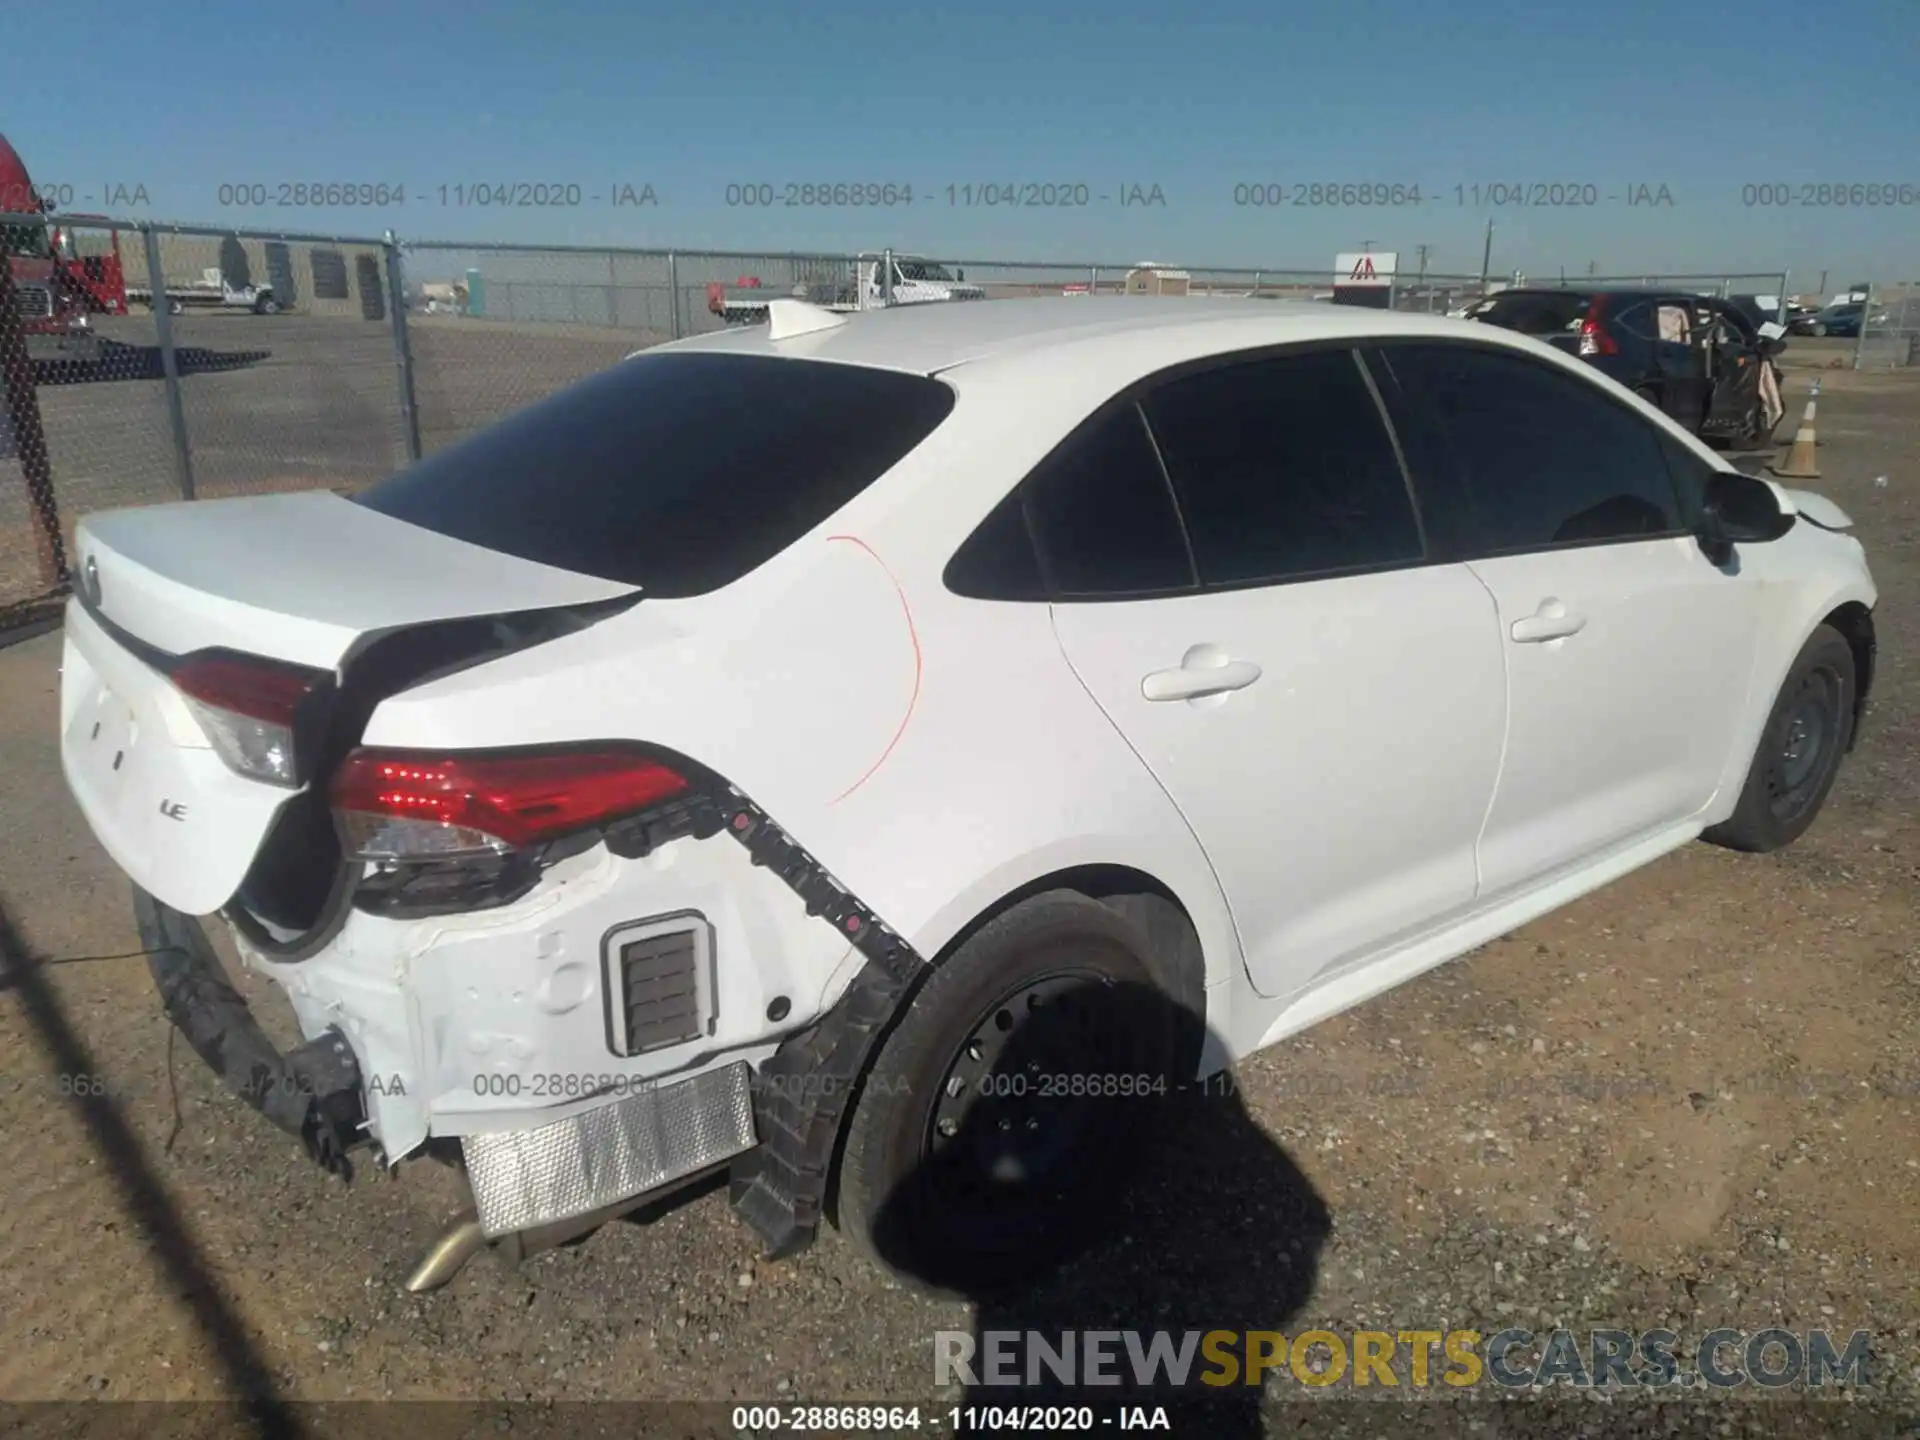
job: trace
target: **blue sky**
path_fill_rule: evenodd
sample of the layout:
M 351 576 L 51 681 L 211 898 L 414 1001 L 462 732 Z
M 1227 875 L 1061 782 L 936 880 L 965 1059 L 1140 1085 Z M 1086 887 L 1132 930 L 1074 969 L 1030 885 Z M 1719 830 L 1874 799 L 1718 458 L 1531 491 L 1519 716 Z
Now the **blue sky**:
M 789 9 L 735 0 L 653 6 L 583 0 L 264 4 L 126 5 L 84 24 L 73 7 L 0 0 L 0 124 L 43 185 L 72 186 L 72 209 L 106 209 L 111 187 L 144 187 L 148 217 L 414 237 L 764 249 L 896 248 L 967 258 L 1134 260 L 1326 268 L 1337 250 L 1429 248 L 1430 270 L 1478 272 L 1485 221 L 1495 222 L 1495 271 L 1793 270 L 1795 287 L 1920 277 L 1920 208 L 1748 207 L 1745 184 L 1920 184 L 1920 0 L 1589 0 L 1339 0 L 1311 5 L 977 2 L 938 9 L 841 1 Z M 915 204 L 876 211 L 728 206 L 728 184 L 806 182 L 911 184 Z M 1425 204 L 1384 209 L 1235 205 L 1236 183 L 1417 183 Z M 223 183 L 404 184 L 407 203 L 380 210 L 221 205 Z M 1086 184 L 1092 203 L 1065 209 L 970 205 L 948 185 Z M 461 203 L 457 186 L 578 184 L 579 206 L 537 209 Z M 1471 189 L 1539 183 L 1595 187 L 1595 208 L 1498 206 Z M 84 48 L 51 65 L 31 34 L 62 52 L 76 35 L 112 36 L 109 58 Z M 614 187 L 652 185 L 656 205 L 613 207 Z M 1628 206 L 1639 185 L 1673 203 Z M 1121 206 L 1133 185 L 1164 204 Z

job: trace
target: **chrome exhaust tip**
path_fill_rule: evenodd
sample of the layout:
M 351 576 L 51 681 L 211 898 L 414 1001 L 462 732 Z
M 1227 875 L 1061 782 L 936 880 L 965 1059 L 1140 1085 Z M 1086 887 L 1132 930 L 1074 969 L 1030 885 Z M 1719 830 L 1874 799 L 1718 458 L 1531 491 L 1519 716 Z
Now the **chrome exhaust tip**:
M 404 1288 L 412 1294 L 426 1293 L 442 1287 L 452 1280 L 474 1255 L 487 1245 L 487 1237 L 476 1215 L 470 1212 L 457 1220 L 430 1245 L 405 1279 Z

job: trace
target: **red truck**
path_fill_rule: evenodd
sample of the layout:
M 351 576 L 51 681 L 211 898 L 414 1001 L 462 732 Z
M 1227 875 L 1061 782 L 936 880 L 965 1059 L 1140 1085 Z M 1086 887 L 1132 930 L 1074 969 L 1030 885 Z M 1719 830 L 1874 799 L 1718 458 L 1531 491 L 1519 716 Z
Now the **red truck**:
M 100 358 L 102 344 L 90 318 L 95 314 L 126 314 L 126 294 L 116 232 L 110 230 L 106 253 L 79 255 L 72 224 L 86 217 L 61 217 L 66 223 L 50 222 L 50 212 L 14 147 L 0 134 L 0 213 L 13 217 L 0 223 L 0 247 L 10 268 L 31 358 L 89 365 Z

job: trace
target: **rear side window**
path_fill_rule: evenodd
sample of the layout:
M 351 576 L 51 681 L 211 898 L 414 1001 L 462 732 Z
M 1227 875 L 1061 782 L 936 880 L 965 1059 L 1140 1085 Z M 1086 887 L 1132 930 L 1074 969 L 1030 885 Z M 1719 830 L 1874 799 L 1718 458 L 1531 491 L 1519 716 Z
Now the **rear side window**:
M 1657 339 L 1657 325 L 1652 304 L 1644 299 L 1610 303 L 1605 312 L 1605 323 L 1609 329 L 1618 330 L 1642 339 Z
M 1128 405 L 1110 412 L 1046 459 L 1023 484 L 1035 532 L 1055 595 L 1067 599 L 1192 589 L 1194 575 L 1172 496 L 1136 406 Z
M 1015 490 L 994 509 L 950 560 L 943 578 L 948 589 L 963 597 L 1012 601 L 1034 601 L 1046 599 L 1046 590 L 1024 511 L 1021 490 Z
M 1391 366 L 1404 387 L 1434 415 L 1463 474 L 1486 551 L 1501 553 L 1671 534 L 1682 529 L 1678 503 L 1657 428 L 1576 376 L 1561 374 L 1542 361 L 1461 347 L 1407 345 L 1388 348 Z
M 1422 535 L 1401 467 L 1379 409 L 1352 352 L 1336 349 L 1281 356 L 1209 369 L 1168 382 L 1152 392 L 1143 405 L 1179 498 L 1201 580 L 1206 585 L 1239 585 L 1413 562 L 1423 558 Z
M 1472 314 L 1473 319 L 1532 336 L 1554 335 L 1577 329 L 1588 314 L 1592 297 L 1578 292 L 1529 293 L 1496 296 Z
M 504 419 L 360 494 L 357 503 L 412 524 L 513 556 L 640 587 L 646 595 L 668 598 L 704 594 L 739 579 L 822 522 L 897 463 L 945 419 L 954 405 L 952 390 L 934 379 L 865 367 L 743 355 L 667 354 L 630 359 Z

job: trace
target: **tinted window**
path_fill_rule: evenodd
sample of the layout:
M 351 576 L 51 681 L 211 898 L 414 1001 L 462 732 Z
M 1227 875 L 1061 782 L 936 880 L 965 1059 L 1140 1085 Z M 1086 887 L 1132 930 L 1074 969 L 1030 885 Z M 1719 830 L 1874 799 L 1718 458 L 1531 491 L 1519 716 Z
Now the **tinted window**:
M 1113 412 L 1050 456 L 1025 483 L 1032 519 L 1055 593 L 1064 598 L 1191 588 L 1194 582 L 1191 565 L 1166 479 L 1136 408 L 1130 405 Z
M 1471 318 L 1529 335 L 1551 335 L 1577 329 L 1589 310 L 1592 296 L 1576 292 L 1521 292 L 1493 297 L 1473 312 Z
M 1691 451 L 1676 437 L 1662 434 L 1659 439 L 1673 486 L 1679 497 L 1681 515 L 1689 524 L 1698 519 L 1703 506 L 1708 479 L 1719 467 L 1710 464 Z
M 1644 300 L 1634 300 L 1609 306 L 1605 317 L 1607 326 L 1644 339 L 1658 339 L 1658 329 L 1651 302 Z
M 952 410 L 952 391 L 936 380 L 864 367 L 736 355 L 649 355 L 620 363 L 423 460 L 357 497 L 373 509 L 446 535 L 534 561 L 630 584 L 661 598 L 697 594 L 730 584 L 838 510 L 924 439 Z
M 1499 552 L 1671 533 L 1682 527 L 1657 429 L 1579 378 L 1554 372 L 1545 362 L 1457 347 L 1403 346 L 1390 350 L 1394 373 L 1435 413 L 1463 474 L 1487 549 Z
M 1325 350 L 1210 369 L 1161 385 L 1144 405 L 1180 501 L 1201 579 L 1209 585 L 1291 577 L 1418 560 L 1423 552 L 1419 527 L 1391 439 L 1354 356 L 1346 350 Z
M 1045 598 L 1045 590 L 1021 501 L 1021 492 L 1016 490 L 997 506 L 954 555 L 943 576 L 947 587 L 955 593 L 972 598 L 1007 600 L 1036 600 Z
M 52 258 L 51 239 L 49 231 L 44 224 L 0 224 L 0 254 L 42 260 Z

